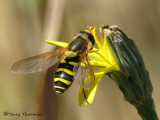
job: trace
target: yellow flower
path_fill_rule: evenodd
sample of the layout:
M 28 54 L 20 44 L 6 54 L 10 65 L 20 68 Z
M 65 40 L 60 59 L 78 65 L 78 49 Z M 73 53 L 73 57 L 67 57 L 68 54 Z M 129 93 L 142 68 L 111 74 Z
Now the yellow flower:
M 119 67 L 115 59 L 115 57 L 111 50 L 113 50 L 108 46 L 106 45 L 108 44 L 107 41 L 103 38 L 105 37 L 103 31 L 101 35 L 101 40 L 99 40 L 97 36 L 95 30 L 97 29 L 94 27 L 89 27 L 89 30 L 87 31 L 91 32 L 95 39 L 95 41 L 98 47 L 98 50 L 97 48 L 93 48 L 92 51 L 96 51 L 94 52 L 88 53 L 88 55 L 90 59 L 91 66 L 94 67 L 99 68 L 98 70 L 94 71 L 95 78 L 95 82 L 92 88 L 89 89 L 89 90 L 82 87 L 80 87 L 79 95 L 78 100 L 79 105 L 82 106 L 85 101 L 86 106 L 92 104 L 97 88 L 100 80 L 101 80 L 102 76 L 108 73 L 119 70 Z M 68 44 L 68 43 L 56 41 L 46 40 L 47 44 L 48 43 L 62 47 L 66 47 Z

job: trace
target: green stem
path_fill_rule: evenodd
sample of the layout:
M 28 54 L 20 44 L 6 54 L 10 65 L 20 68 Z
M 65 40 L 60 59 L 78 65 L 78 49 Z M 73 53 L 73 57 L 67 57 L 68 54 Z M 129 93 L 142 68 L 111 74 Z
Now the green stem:
M 143 102 L 144 103 L 138 106 L 136 106 L 137 109 L 140 116 L 141 116 L 142 120 L 158 120 L 158 118 L 155 110 L 154 103 L 153 99 L 151 98 L 152 99 L 147 99 L 147 100 Z

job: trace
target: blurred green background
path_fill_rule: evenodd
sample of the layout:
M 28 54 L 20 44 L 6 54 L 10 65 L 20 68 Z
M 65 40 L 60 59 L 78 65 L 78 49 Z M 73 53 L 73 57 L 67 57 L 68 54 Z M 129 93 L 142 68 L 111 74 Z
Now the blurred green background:
M 93 104 L 87 108 L 86 106 L 80 107 L 78 105 L 78 94 L 79 86 L 75 82 L 67 92 L 60 96 L 56 95 L 53 89 L 53 77 L 55 69 L 55 66 L 45 71 L 37 73 L 24 75 L 22 74 L 13 74 L 10 70 L 11 66 L 18 60 L 55 49 L 55 47 L 44 42 L 44 40 L 58 40 L 68 42 L 72 39 L 74 34 L 78 31 L 86 29 L 86 26 L 96 26 L 98 35 L 99 33 L 98 29 L 100 25 L 117 25 L 129 36 L 133 38 L 139 49 L 144 59 L 147 68 L 150 74 L 152 84 L 154 88 L 153 95 L 158 116 L 160 116 L 160 82 L 159 80 L 160 76 L 159 72 L 160 60 L 160 41 L 159 37 L 160 19 L 160 0 L 89 0 L 0 0 L 0 61 L 0 120 L 98 120 L 141 120 L 135 108 L 124 100 L 119 89 L 113 81 L 107 77 L 100 82 Z M 4 112 L 19 113 L 39 113 L 43 115 L 36 117 L 26 117 L 21 115 L 20 117 L 10 115 L 4 116 Z

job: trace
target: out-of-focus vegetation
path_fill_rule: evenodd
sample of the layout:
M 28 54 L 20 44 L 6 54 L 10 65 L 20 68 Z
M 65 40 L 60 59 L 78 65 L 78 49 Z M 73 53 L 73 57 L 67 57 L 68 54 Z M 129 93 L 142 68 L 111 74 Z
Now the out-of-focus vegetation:
M 53 90 L 53 79 L 54 71 L 56 67 L 54 66 L 47 71 L 26 75 L 14 74 L 10 72 L 11 66 L 18 60 L 44 52 L 50 51 L 54 49 L 54 46 L 48 45 L 43 41 L 47 39 L 54 40 L 58 40 L 68 42 L 72 39 L 75 33 L 80 30 L 86 29 L 86 26 L 92 26 L 99 27 L 99 25 L 109 24 L 110 25 L 116 24 L 128 35 L 132 37 L 139 49 L 144 59 L 147 68 L 149 72 L 154 90 L 153 95 L 158 116 L 160 116 L 160 97 L 159 93 L 160 89 L 160 84 L 159 80 L 160 76 L 159 72 L 160 60 L 159 52 L 160 50 L 159 29 L 160 25 L 160 1 L 156 0 L 141 1 L 137 0 L 125 0 L 121 1 L 117 0 L 94 0 L 90 1 L 82 0 L 81 1 L 75 0 L 29 0 L 2 0 L 0 6 L 0 60 L 1 58 L 0 67 L 0 119 L 7 120 L 11 119 L 16 120 L 52 120 L 50 119 L 59 120 L 80 120 L 84 119 L 91 120 L 103 119 L 112 120 L 140 120 L 136 109 L 126 102 L 121 95 L 119 89 L 111 79 L 103 79 L 99 85 L 93 104 L 89 107 L 78 107 L 78 93 L 79 87 L 75 82 L 67 92 L 60 96 L 57 96 Z M 5 116 L 3 115 L 5 111 L 15 113 L 21 113 L 25 112 L 32 113 L 40 113 L 43 115 L 39 117 L 25 117 L 21 115 L 20 117 L 12 116 Z

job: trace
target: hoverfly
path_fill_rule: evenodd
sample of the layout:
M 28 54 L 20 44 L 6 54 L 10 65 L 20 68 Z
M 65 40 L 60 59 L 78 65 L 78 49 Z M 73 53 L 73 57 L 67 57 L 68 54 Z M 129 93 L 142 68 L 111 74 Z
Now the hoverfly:
M 94 83 L 94 73 L 88 58 L 88 52 L 90 52 L 95 42 L 93 35 L 90 32 L 86 31 L 82 31 L 78 32 L 74 35 L 74 39 L 70 42 L 66 48 L 62 48 L 55 51 L 53 51 L 45 53 L 35 56 L 27 58 L 17 62 L 12 66 L 11 70 L 12 72 L 21 73 L 31 73 L 41 71 L 50 67 L 59 62 L 59 64 L 55 73 L 54 82 L 54 86 L 56 93 L 60 94 L 64 92 L 70 87 L 72 83 L 75 79 L 85 88 L 91 88 Z

